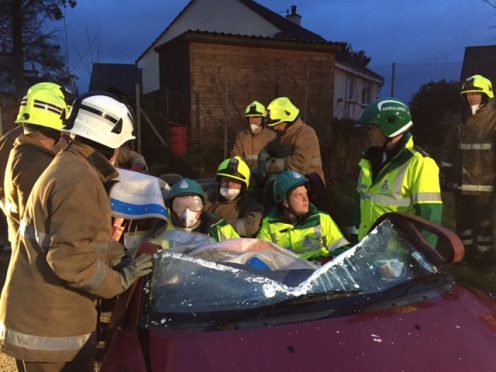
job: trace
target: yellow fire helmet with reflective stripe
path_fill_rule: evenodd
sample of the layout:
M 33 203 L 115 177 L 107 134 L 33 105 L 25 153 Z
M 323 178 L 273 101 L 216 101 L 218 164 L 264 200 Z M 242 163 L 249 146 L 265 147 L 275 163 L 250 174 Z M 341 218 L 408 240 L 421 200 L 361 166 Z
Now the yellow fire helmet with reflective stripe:
M 19 124 L 26 124 L 42 126 L 60 131 L 63 128 L 64 122 L 68 116 L 69 110 L 63 88 L 58 84 L 47 82 L 43 82 L 34 85 L 29 89 L 26 95 L 22 99 L 18 114 L 15 122 Z
M 217 177 L 225 177 L 237 180 L 243 182 L 247 189 L 249 186 L 251 172 L 249 167 L 240 156 L 229 158 L 221 162 L 216 173 Z
M 280 97 L 275 99 L 268 105 L 267 110 L 267 126 L 272 127 L 285 122 L 294 122 L 298 118 L 299 114 L 299 109 L 291 102 L 289 98 L 285 97 Z
M 261 103 L 257 101 L 253 101 L 246 107 L 245 112 L 245 117 L 249 117 L 256 116 L 265 117 L 266 113 L 265 106 Z
M 460 94 L 473 93 L 481 93 L 487 95 L 488 98 L 493 98 L 494 94 L 492 89 L 492 85 L 490 80 L 481 75 L 474 75 L 467 78 L 462 86 Z

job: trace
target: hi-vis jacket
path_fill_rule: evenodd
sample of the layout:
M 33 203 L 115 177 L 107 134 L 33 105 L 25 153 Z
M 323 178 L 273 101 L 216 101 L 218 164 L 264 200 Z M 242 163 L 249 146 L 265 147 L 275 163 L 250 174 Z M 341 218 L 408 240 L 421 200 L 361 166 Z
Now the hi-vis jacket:
M 65 151 L 59 152 L 34 186 L 28 201 L 17 239 L 18 244 L 12 255 L 0 301 L 0 339 L 1 351 L 17 359 L 28 361 L 68 361 L 73 359 L 88 341 L 93 338 L 97 322 L 96 301 L 97 297 L 110 298 L 122 292 L 121 275 L 108 266 L 113 257 L 125 254 L 123 246 L 111 240 L 111 217 L 110 202 L 103 183 L 117 177 L 117 172 L 104 157 L 88 146 L 76 142 L 69 145 Z
M 19 225 L 25 209 L 28 197 L 35 183 L 43 172 L 51 162 L 55 156 L 54 152 L 38 143 L 27 135 L 21 134 L 15 141 L 9 157 L 5 172 L 4 188 L 5 192 L 5 213 L 7 218 L 9 233 L 9 240 L 14 248 L 15 246 L 15 239 Z
M 232 157 L 239 156 L 245 160 L 252 171 L 258 166 L 258 157 L 263 148 L 276 137 L 275 132 L 267 128 L 263 128 L 259 133 L 253 134 L 249 128 L 247 128 L 239 132 L 235 140 L 231 154 Z
M 437 223 L 441 223 L 442 204 L 439 180 L 439 169 L 434 160 L 426 155 L 414 149 L 412 136 L 407 132 L 399 145 L 404 147 L 385 165 L 373 180 L 371 164 L 367 157 L 367 151 L 359 163 L 360 171 L 357 187 L 357 191 L 359 199 L 359 210 L 355 220 L 359 221 L 358 232 L 358 239 L 361 240 L 368 232 L 376 220 L 382 215 L 389 212 L 402 212 L 420 216 Z
M 463 125 L 458 125 L 449 132 L 444 146 L 440 165 L 452 187 L 459 190 L 462 194 L 473 195 L 485 195 L 496 191 L 496 110 L 493 106 L 495 100 L 490 100 L 488 104 L 480 108 L 474 115 L 470 115 Z
M 309 260 L 319 260 L 330 255 L 334 256 L 342 252 L 349 243 L 343 236 L 337 225 L 327 213 L 321 212 L 312 204 L 310 204 L 310 210 L 304 220 L 295 225 L 282 221 L 278 211 L 273 211 L 263 220 L 257 238 L 263 240 L 275 243 L 279 246 L 291 250 L 302 258 Z
M 285 170 L 293 170 L 303 175 L 307 175 L 316 172 L 325 183 L 324 173 L 322 168 L 322 164 L 319 141 L 315 130 L 298 118 L 294 123 L 287 128 L 286 132 L 279 136 L 269 143 L 264 150 L 271 158 L 268 162 L 267 171 L 268 175 L 278 174 Z

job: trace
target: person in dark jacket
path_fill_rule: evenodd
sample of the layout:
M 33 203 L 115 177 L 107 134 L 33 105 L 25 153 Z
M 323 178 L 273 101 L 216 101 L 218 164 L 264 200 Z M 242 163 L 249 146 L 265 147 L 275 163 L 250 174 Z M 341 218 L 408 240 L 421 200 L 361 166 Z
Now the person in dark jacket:
M 477 262 L 494 265 L 496 256 L 495 247 L 496 175 L 496 110 L 494 106 L 494 96 L 491 81 L 481 75 L 475 75 L 466 79 L 461 90 L 461 94 L 465 102 L 465 110 L 463 123 L 452 127 L 448 134 L 441 157 L 441 168 L 443 179 L 443 185 L 450 191 L 454 191 L 455 201 L 455 207 L 456 229 L 464 244 L 467 257 Z

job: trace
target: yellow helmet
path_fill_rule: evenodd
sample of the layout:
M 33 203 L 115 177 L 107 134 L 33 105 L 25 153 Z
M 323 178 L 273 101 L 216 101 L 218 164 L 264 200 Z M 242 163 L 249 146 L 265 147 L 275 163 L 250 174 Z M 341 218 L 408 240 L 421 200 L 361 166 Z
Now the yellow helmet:
M 285 122 L 291 122 L 295 121 L 298 117 L 299 113 L 299 109 L 286 97 L 280 97 L 275 99 L 271 102 L 267 108 L 267 126 L 272 127 Z
M 69 108 L 66 101 L 66 97 L 63 88 L 55 83 L 44 82 L 33 85 L 22 99 L 18 114 L 15 122 L 19 124 L 28 124 L 42 126 L 60 131 L 63 128 L 64 122 L 68 116 Z
M 256 116 L 265 117 L 266 113 L 265 106 L 261 103 L 257 101 L 253 101 L 246 107 L 245 112 L 245 117 L 249 117 Z
M 240 156 L 234 156 L 236 157 L 228 158 L 221 162 L 216 173 L 217 177 L 225 177 L 233 179 L 240 181 L 245 184 L 246 188 L 248 188 L 250 179 L 251 172 L 249 167 Z
M 491 98 L 495 97 L 492 89 L 492 85 L 490 80 L 481 75 L 474 75 L 467 78 L 462 86 L 461 93 L 459 94 L 474 93 L 482 93 L 487 95 L 487 97 Z

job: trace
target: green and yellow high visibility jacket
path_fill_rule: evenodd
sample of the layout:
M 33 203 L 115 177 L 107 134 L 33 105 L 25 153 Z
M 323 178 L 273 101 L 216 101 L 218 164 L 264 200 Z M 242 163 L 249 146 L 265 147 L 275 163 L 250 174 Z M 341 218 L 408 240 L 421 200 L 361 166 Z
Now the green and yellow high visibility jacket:
M 289 249 L 303 258 L 309 260 L 319 260 L 330 255 L 335 256 L 343 252 L 347 247 L 349 243 L 343 236 L 339 228 L 328 214 L 318 210 L 314 205 L 310 204 L 310 210 L 303 220 L 295 225 L 282 221 L 278 211 L 271 212 L 263 221 L 257 237 L 259 239 L 272 242 L 282 247 Z
M 367 234 L 374 223 L 381 215 L 390 212 L 402 212 L 420 216 L 436 223 L 440 223 L 442 214 L 442 203 L 440 191 L 439 169 L 435 161 L 426 154 L 415 149 L 411 134 L 407 132 L 399 145 L 403 147 L 389 162 L 385 164 L 375 177 L 373 177 L 371 161 L 367 158 L 368 150 L 359 163 L 360 171 L 357 187 L 357 212 L 354 218 L 358 225 L 358 239 L 360 240 Z

